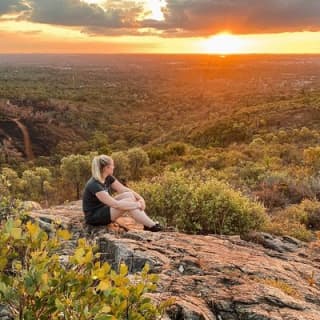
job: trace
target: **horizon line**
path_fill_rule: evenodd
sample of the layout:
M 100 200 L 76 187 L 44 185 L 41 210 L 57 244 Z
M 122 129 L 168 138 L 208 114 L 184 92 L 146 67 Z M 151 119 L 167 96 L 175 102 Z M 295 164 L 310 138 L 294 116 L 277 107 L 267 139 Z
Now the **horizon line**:
M 320 52 L 313 53 L 309 52 L 303 53 L 296 53 L 292 52 L 286 53 L 282 52 L 266 53 L 243 53 L 245 52 L 239 53 L 188 53 L 178 52 L 174 53 L 162 52 L 164 53 L 158 52 L 151 52 L 147 53 L 139 52 L 130 52 L 126 53 L 122 52 L 116 53 L 97 53 L 91 52 L 93 53 L 77 52 L 62 52 L 64 53 L 58 52 L 24 52 L 20 53 L 16 52 L 2 53 L 0 51 L 0 55 L 190 55 L 221 56 L 225 56 L 223 57 L 232 56 L 255 55 L 296 55 L 294 56 L 301 55 L 320 55 Z

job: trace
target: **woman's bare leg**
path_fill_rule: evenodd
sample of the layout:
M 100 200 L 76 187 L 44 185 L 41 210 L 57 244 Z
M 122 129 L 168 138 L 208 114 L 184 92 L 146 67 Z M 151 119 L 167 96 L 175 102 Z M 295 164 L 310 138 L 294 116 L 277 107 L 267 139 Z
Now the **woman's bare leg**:
M 117 200 L 128 199 L 132 199 L 136 201 L 136 200 L 132 192 L 128 191 L 129 192 L 124 192 L 116 195 L 114 198 Z
M 114 221 L 124 214 L 126 212 L 127 212 L 133 217 L 135 221 L 147 227 L 151 227 L 155 225 L 156 223 L 151 219 L 150 219 L 144 211 L 138 209 L 125 211 L 113 208 L 112 207 L 110 211 L 111 215 L 111 220 Z
M 112 207 L 110 211 L 111 213 L 111 220 L 114 221 L 124 214 L 126 212 L 127 212 L 133 217 L 135 221 L 144 225 L 144 226 L 151 227 L 155 225 L 155 222 L 151 219 L 148 216 L 143 210 L 136 209 L 134 210 L 128 210 L 126 211 L 113 208 Z M 129 200 L 131 199 L 136 201 L 134 195 L 130 192 L 125 192 L 121 194 L 120 194 L 115 197 L 115 199 L 120 200 Z
M 129 214 L 139 223 L 144 225 L 145 226 L 150 228 L 156 224 L 143 210 L 135 209 L 137 210 L 133 210 L 129 211 Z
M 111 220 L 114 221 L 124 214 L 124 213 L 128 211 L 113 208 L 112 207 L 110 211 L 111 213 Z M 114 197 L 117 200 L 124 200 L 124 199 L 128 200 L 130 199 L 135 200 L 135 198 L 132 192 L 125 192 L 120 194 L 119 194 Z

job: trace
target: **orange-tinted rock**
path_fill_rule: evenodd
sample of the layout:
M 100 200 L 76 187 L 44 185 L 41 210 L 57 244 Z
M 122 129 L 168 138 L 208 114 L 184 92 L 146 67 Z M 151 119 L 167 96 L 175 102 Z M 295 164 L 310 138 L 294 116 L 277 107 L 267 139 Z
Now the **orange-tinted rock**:
M 109 262 L 116 269 L 122 261 L 128 265 L 130 272 L 140 271 L 147 261 L 150 265 L 152 272 L 158 273 L 160 278 L 158 289 L 159 293 L 153 295 L 155 299 L 170 297 L 176 297 L 176 304 L 168 313 L 167 319 L 241 320 L 278 320 L 282 319 L 299 320 L 320 320 L 320 251 L 315 243 L 308 245 L 287 237 L 276 237 L 263 233 L 254 235 L 251 240 L 259 239 L 254 242 L 242 240 L 239 236 L 191 235 L 175 232 L 164 232 L 154 233 L 141 230 L 143 226 L 135 224 L 131 218 L 126 217 L 119 220 L 119 226 L 115 225 L 105 228 L 84 228 L 80 202 L 44 210 L 37 210 L 30 214 L 38 220 L 59 217 L 70 228 L 76 232 L 81 229 L 83 234 L 95 240 L 99 245 L 102 259 Z

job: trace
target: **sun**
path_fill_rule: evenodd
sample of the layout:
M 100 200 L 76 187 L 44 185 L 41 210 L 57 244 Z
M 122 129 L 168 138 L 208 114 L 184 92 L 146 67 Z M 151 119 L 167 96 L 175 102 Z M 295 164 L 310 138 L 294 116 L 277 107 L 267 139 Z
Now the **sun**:
M 202 49 L 203 52 L 207 53 L 226 54 L 230 54 L 241 53 L 244 46 L 244 42 L 240 39 L 242 38 L 236 36 L 229 33 L 221 33 L 203 41 L 201 45 Z

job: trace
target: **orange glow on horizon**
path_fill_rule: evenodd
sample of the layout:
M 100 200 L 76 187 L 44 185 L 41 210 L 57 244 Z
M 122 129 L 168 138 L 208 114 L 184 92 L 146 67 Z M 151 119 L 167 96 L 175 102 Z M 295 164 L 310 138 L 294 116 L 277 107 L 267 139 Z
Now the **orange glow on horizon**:
M 121 53 L 127 53 L 192 54 L 219 54 L 223 55 L 232 54 L 249 54 L 253 53 L 262 54 L 302 54 L 306 53 L 313 54 L 320 54 L 320 32 L 299 32 L 272 34 L 259 34 L 237 35 L 229 33 L 214 35 L 209 38 L 197 37 L 181 37 L 163 38 L 159 35 L 115 36 L 101 35 L 97 36 L 89 35 L 81 31 L 81 28 L 35 23 L 24 21 L 8 21 L 0 21 L 0 53 Z
M 223 33 L 216 35 L 203 42 L 203 52 L 205 53 L 228 54 L 232 54 L 241 53 L 244 47 L 245 43 L 246 42 L 239 37 L 238 37 L 229 33 Z
M 220 55 L 237 54 L 320 54 L 320 31 L 305 31 L 274 33 L 244 34 L 235 34 L 236 26 L 224 29 L 214 24 L 214 28 L 205 29 L 206 23 L 199 31 L 190 19 L 191 25 L 185 28 L 176 28 L 180 24 L 170 23 L 170 16 L 168 6 L 168 0 L 147 0 L 131 1 L 87 0 L 79 0 L 85 3 L 100 6 L 105 12 L 106 24 L 102 23 L 97 26 L 89 19 L 84 21 L 82 26 L 81 21 L 70 21 L 70 25 L 62 19 L 47 19 L 55 23 L 43 23 L 30 21 L 27 16 L 17 12 L 0 15 L 0 53 L 124 53 L 140 53 L 145 54 L 149 53 L 170 54 L 216 54 Z M 112 10 L 125 7 L 128 3 L 128 21 L 138 23 L 118 24 L 107 23 L 109 15 L 108 10 L 110 4 L 111 10 L 110 22 L 114 19 Z M 224 33 L 210 34 L 210 29 L 220 31 Z M 81 16 L 81 12 L 76 11 L 75 15 Z M 84 5 L 85 9 L 90 9 L 89 5 Z M 284 30 L 291 29 L 284 26 Z M 48 21 L 40 19 L 37 21 Z M 148 23 L 143 23 L 144 19 Z

